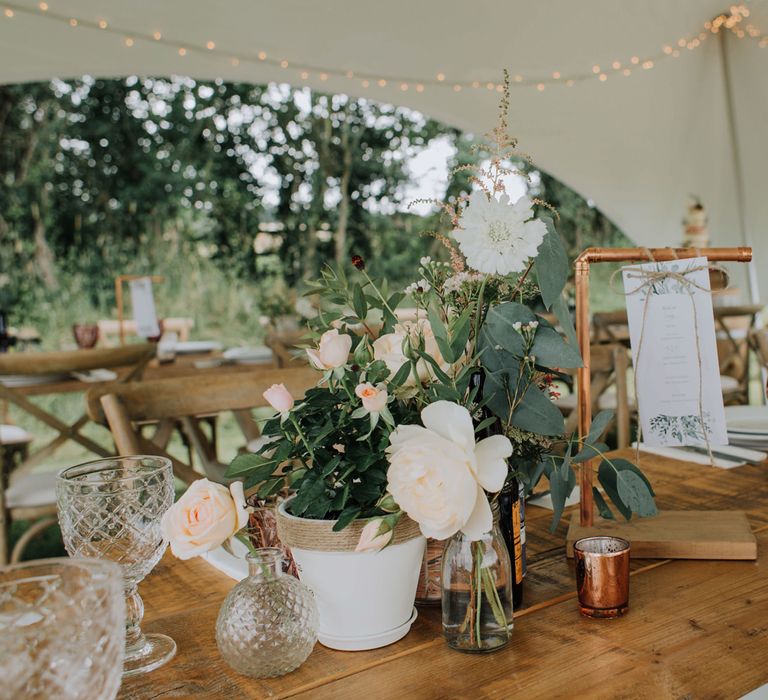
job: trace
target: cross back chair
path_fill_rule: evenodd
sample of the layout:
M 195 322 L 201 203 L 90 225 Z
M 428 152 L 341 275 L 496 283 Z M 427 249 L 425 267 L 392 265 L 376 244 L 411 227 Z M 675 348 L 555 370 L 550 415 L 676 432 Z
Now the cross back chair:
M 205 476 L 214 481 L 225 482 L 225 465 L 218 461 L 214 447 L 201 428 L 196 416 L 230 412 L 235 414 L 246 439 L 250 441 L 259 436 L 257 424 L 250 415 L 250 409 L 269 406 L 262 394 L 272 385 L 283 383 L 297 401 L 311 388 L 316 385 L 320 377 L 320 373 L 308 366 L 282 369 L 264 369 L 214 376 L 184 377 L 147 381 L 133 385 L 119 384 L 97 388 L 88 393 L 87 400 L 89 414 L 93 420 L 107 423 L 112 434 L 119 454 L 149 454 L 165 456 L 171 460 L 177 477 L 188 484 L 204 475 L 195 471 L 193 463 L 185 463 L 169 454 L 165 445 L 157 440 L 145 437 L 140 430 L 141 424 L 152 421 L 161 424 L 168 419 L 178 419 L 188 437 L 201 464 Z
M 628 447 L 630 440 L 630 407 L 627 378 L 628 370 L 628 351 L 622 344 L 592 344 L 590 362 L 592 407 L 593 416 L 601 410 L 610 409 L 615 410 L 615 420 L 618 448 Z M 566 435 L 572 433 L 577 427 L 578 412 L 577 407 L 577 392 L 559 398 L 554 402 L 565 416 Z
M 27 544 L 38 534 L 56 522 L 55 476 L 53 472 L 30 472 L 30 468 L 50 455 L 64 442 L 71 440 L 100 456 L 109 456 L 109 452 L 79 432 L 89 419 L 86 413 L 69 426 L 30 400 L 25 394 L 23 387 L 4 386 L 2 376 L 21 375 L 31 376 L 63 375 L 95 369 L 128 368 L 121 381 L 137 380 L 154 354 L 155 347 L 149 343 L 116 349 L 101 349 L 40 353 L 11 353 L 0 355 L 0 398 L 11 402 L 30 415 L 56 430 L 58 434 L 50 443 L 29 455 L 10 463 L 4 460 L 0 465 L 0 566 L 8 562 L 8 528 L 11 520 L 25 520 L 33 522 L 16 543 L 10 557 L 11 564 L 19 561 Z M 3 426 L 6 430 L 0 432 L 0 444 L 10 429 L 16 426 Z M 68 377 L 61 382 L 75 382 Z

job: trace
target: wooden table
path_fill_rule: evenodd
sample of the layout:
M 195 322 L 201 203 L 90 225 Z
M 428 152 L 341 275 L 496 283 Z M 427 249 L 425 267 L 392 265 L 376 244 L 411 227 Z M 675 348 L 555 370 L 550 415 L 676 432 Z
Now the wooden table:
M 283 678 L 256 680 L 237 675 L 224 664 L 215 647 L 215 618 L 232 581 L 202 560 L 177 561 L 168 553 L 140 588 L 146 605 L 145 630 L 169 633 L 178 643 L 178 656 L 160 670 L 124 681 L 120 697 L 134 699 L 190 697 L 201 698 L 288 698 L 350 700 L 466 698 L 736 698 L 768 682 L 768 464 L 725 470 L 645 454 L 641 465 L 653 483 L 661 509 L 719 509 L 740 507 L 747 511 L 760 545 L 758 562 L 633 560 L 629 614 L 619 620 L 591 620 L 580 616 L 576 608 L 574 566 L 565 559 L 566 516 L 553 536 L 546 529 L 552 512 L 530 506 L 527 513 L 529 563 L 524 606 L 515 613 L 515 628 L 510 646 L 491 655 L 468 655 L 449 650 L 441 636 L 439 609 L 422 608 L 410 634 L 396 644 L 367 652 L 336 652 L 318 644 L 305 665 Z M 631 449 L 620 454 L 631 459 Z

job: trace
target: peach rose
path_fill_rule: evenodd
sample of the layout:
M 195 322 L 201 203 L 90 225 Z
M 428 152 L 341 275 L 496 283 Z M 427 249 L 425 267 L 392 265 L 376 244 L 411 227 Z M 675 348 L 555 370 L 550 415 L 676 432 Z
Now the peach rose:
M 306 350 L 309 360 L 313 367 L 320 370 L 329 370 L 344 366 L 347 362 L 352 343 L 352 338 L 348 335 L 339 333 L 338 329 L 332 329 L 325 332 L 321 337 L 318 349 L 314 349 L 310 348 Z
M 381 550 L 390 543 L 394 533 L 391 527 L 382 518 L 377 518 L 364 526 L 358 543 L 355 550 L 357 552 L 377 552 Z
M 289 412 L 294 407 L 294 399 L 283 383 L 279 384 L 273 384 L 270 388 L 263 392 L 263 396 L 275 410 L 282 414 Z
M 370 412 L 381 412 L 387 405 L 388 394 L 386 389 L 383 384 L 376 387 L 370 383 L 361 383 L 355 388 L 355 393 L 362 401 L 363 407 Z
M 165 538 L 169 541 L 172 552 L 179 559 L 186 560 L 207 552 L 219 546 L 245 526 L 248 520 L 242 482 L 238 481 L 232 483 L 228 489 L 224 486 L 205 479 L 200 479 L 191 484 L 181 498 L 162 516 L 161 527 Z

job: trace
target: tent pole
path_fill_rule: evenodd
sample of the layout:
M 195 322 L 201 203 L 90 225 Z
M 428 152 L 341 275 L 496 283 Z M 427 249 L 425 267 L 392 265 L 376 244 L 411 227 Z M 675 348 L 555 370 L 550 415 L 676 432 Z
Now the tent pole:
M 751 237 L 747 230 L 745 215 L 745 202 L 743 182 L 743 172 L 735 116 L 735 109 L 730 67 L 726 42 L 726 31 L 719 31 L 719 43 L 726 103 L 726 110 L 735 182 L 736 198 L 738 223 L 743 246 L 752 247 Z M 747 264 L 747 271 L 750 301 L 753 304 L 759 304 L 760 297 L 754 259 Z

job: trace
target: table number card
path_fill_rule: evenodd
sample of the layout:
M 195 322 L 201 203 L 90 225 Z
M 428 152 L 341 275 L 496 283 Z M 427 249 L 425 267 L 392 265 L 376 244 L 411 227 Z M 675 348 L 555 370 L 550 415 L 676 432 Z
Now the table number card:
M 157 338 L 160 334 L 153 294 L 152 282 L 149 276 L 128 281 L 129 282 L 133 312 L 138 336 L 146 338 Z
M 659 446 L 706 445 L 705 430 L 711 446 L 728 444 L 717 352 L 713 312 L 706 257 L 688 259 L 629 266 L 622 269 L 634 368 L 636 372 L 637 399 L 643 439 L 647 444 Z

